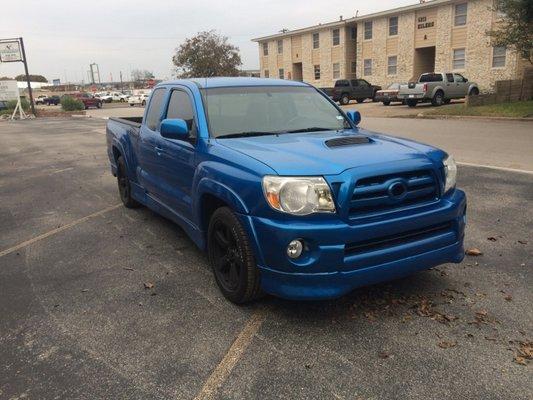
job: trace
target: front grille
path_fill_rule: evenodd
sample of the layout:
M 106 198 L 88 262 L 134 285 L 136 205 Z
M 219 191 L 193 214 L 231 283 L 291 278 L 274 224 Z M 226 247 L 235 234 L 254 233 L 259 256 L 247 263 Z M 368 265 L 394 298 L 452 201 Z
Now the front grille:
M 400 233 L 398 234 L 387 236 L 365 241 L 361 241 L 356 243 L 350 243 L 345 246 L 345 256 L 355 255 L 406 244 L 411 243 L 451 232 L 452 230 L 452 222 L 449 222 L 441 224 Z
M 432 171 L 428 170 L 422 170 L 403 173 L 364 178 L 357 181 L 350 203 L 349 215 L 354 218 L 377 214 L 392 211 L 406 207 L 425 204 L 437 200 L 439 195 L 438 181 Z M 403 189 L 401 195 L 394 189 L 396 185 Z

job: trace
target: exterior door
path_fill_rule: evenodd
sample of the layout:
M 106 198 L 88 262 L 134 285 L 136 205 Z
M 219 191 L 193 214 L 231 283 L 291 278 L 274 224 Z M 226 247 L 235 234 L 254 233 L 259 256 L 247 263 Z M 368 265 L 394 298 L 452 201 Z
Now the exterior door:
M 454 74 L 454 78 L 456 86 L 456 97 L 464 97 L 467 95 L 469 86 L 465 79 L 462 75 L 458 74 Z
M 158 130 L 161 119 L 162 107 L 166 92 L 165 88 L 155 89 L 152 95 L 144 118 L 144 122 L 141 126 L 139 137 L 138 148 L 139 162 L 137 174 L 141 186 L 153 197 L 160 198 L 162 194 L 160 175 L 162 167 L 161 159 L 157 151 Z
M 189 137 L 184 140 L 167 139 L 159 135 L 157 141 L 157 148 L 162 166 L 161 173 L 161 186 L 163 190 L 161 201 L 187 219 L 192 219 L 192 185 L 196 168 L 197 119 L 195 115 L 192 97 L 186 88 L 172 90 L 164 118 L 171 119 L 184 119 L 189 127 Z

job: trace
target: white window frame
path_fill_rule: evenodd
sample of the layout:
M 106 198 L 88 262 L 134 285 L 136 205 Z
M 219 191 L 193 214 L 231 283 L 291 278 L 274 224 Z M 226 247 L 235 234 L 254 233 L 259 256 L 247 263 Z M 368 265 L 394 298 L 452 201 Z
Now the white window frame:
M 506 64 L 507 48 L 504 46 L 495 46 L 493 47 L 492 48 L 492 68 L 505 68 Z M 495 65 L 496 60 L 503 60 L 503 64 L 501 65 Z M 498 54 L 496 53 L 497 49 L 503 50 L 503 54 Z
M 320 33 L 318 32 L 316 32 L 312 34 L 313 49 L 319 49 L 320 47 Z
M 333 63 L 332 65 L 333 79 L 340 79 L 340 72 L 341 68 L 340 67 L 340 63 L 336 62 L 338 63 Z
M 454 7 L 454 26 L 464 26 L 467 24 L 468 14 L 468 4 L 469 3 L 465 2 L 463 3 L 455 4 Z M 458 8 L 462 6 L 466 7 L 464 13 L 458 13 Z M 459 18 L 461 22 L 457 23 Z M 464 22 L 463 23 L 462 18 L 464 18 Z
M 393 76 L 397 75 L 398 58 L 397 55 L 392 55 L 394 56 L 388 56 L 387 61 L 387 75 L 389 76 Z M 390 63 L 393 59 L 394 63 Z M 392 69 L 393 67 L 393 71 Z
M 467 49 L 463 48 L 452 49 L 452 68 L 454 71 L 457 70 L 461 71 L 465 69 L 466 67 L 466 50 Z M 457 52 L 459 52 L 460 51 L 464 52 L 463 53 L 463 57 L 458 57 Z M 462 64 L 457 64 L 460 63 Z
M 279 54 L 283 54 L 283 40 L 278 40 L 277 43 L 277 53 Z
M 372 59 L 364 59 L 363 64 L 363 75 L 366 76 L 371 76 L 372 74 L 372 63 L 373 65 Z
M 397 16 L 393 16 L 388 19 L 389 24 L 388 29 L 388 35 L 391 37 L 398 36 L 399 28 L 399 17 Z M 396 20 L 396 24 L 395 25 L 391 25 L 391 20 L 392 20 L 394 19 Z M 395 33 L 391 34 L 391 27 L 395 27 Z
M 364 32 L 363 34 L 364 40 L 372 40 L 373 36 L 373 22 L 372 20 L 370 21 L 365 21 L 364 24 Z M 368 31 L 370 33 L 368 37 L 367 35 Z M 367 26 L 369 26 L 369 29 L 367 29 Z
M 314 75 L 314 79 L 316 80 L 320 80 L 321 78 L 321 71 L 320 64 L 313 66 Z
M 285 74 L 284 68 L 279 68 L 278 71 L 278 75 L 279 79 L 286 79 L 284 78 Z
M 267 56 L 269 55 L 268 42 L 265 42 L 261 45 L 263 45 L 263 56 Z
M 340 44 L 340 29 L 338 28 L 334 28 L 336 29 L 332 29 L 332 46 L 339 46 Z M 338 41 L 337 42 L 337 43 L 334 42 Z

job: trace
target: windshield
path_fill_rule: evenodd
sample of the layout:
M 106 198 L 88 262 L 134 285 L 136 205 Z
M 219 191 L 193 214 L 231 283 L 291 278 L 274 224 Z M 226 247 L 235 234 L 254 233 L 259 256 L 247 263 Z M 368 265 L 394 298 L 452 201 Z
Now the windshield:
M 262 87 L 235 87 L 207 89 L 205 95 L 210 132 L 212 137 L 250 136 L 257 135 L 329 130 L 339 130 L 351 127 L 344 116 L 323 96 L 311 87 L 266 86 Z

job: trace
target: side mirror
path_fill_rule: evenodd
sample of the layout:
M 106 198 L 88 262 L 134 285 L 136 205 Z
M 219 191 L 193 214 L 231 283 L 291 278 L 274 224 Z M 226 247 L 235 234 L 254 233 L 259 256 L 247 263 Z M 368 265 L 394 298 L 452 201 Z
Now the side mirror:
M 189 130 L 186 122 L 182 119 L 165 119 L 161 122 L 160 131 L 161 136 L 169 139 L 184 140 L 189 137 Z
M 346 113 L 348 117 L 356 126 L 360 123 L 361 119 L 361 115 L 359 111 L 347 111 L 347 113 Z
M 467 78 L 463 78 L 465 83 L 469 81 L 468 80 Z

